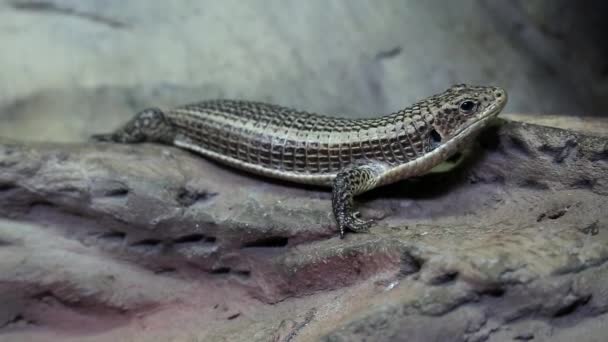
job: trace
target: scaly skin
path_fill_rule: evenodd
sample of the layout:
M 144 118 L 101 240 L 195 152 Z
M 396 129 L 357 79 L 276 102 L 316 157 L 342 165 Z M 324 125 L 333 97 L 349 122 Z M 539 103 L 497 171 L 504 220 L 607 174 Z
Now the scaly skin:
M 156 142 L 169 144 L 197 152 L 209 158 L 252 173 L 299 183 L 333 187 L 333 210 L 342 238 L 345 230 L 362 231 L 369 228 L 371 221 L 362 220 L 355 211 L 353 197 L 370 189 L 424 173 L 448 158 L 485 127 L 490 119 L 499 114 L 508 100 L 506 92 L 498 87 L 480 87 L 461 84 L 454 86 L 442 93 L 432 96 L 398 112 L 378 118 L 360 119 L 337 118 L 299 111 L 275 105 L 249 101 L 215 100 L 188 105 L 165 111 L 155 108 L 143 110 L 115 133 L 92 136 L 95 140 L 125 143 Z

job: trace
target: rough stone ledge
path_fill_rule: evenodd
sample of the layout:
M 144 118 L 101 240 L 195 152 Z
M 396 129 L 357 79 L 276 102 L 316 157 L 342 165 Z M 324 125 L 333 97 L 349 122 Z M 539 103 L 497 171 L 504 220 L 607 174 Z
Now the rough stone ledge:
M 580 323 L 606 313 L 606 283 L 608 188 L 608 138 L 503 120 L 485 132 L 450 170 L 439 169 L 432 174 L 372 191 L 359 200 L 364 215 L 383 218 L 369 234 L 350 234 L 343 241 L 337 238 L 331 216 L 329 192 L 249 176 L 174 148 L 156 145 L 50 144 L 3 141 L 0 145 L 0 215 L 8 219 L 31 222 L 38 227 L 7 222 L 0 225 L 0 267 L 7 268 L 0 279 L 0 300 L 13 303 L 0 313 L 0 327 L 12 327 L 17 322 L 33 322 L 58 329 L 66 327 L 41 315 L 38 303 L 43 296 L 70 308 L 72 313 L 82 310 L 117 330 L 116 312 L 126 317 L 150 316 L 149 311 L 191 298 L 213 297 L 230 290 L 235 298 L 253 297 L 273 305 L 259 303 L 230 315 L 231 319 L 204 333 L 209 339 L 231 336 L 237 341 L 247 336 L 316 340 L 323 336 L 330 341 L 387 340 L 410 335 L 414 341 L 450 336 L 463 341 L 491 340 L 515 331 L 529 337 L 525 322 L 543 325 L 542 333 L 555 333 L 569 324 Z M 98 264 L 119 281 L 100 289 L 90 284 L 103 275 L 94 264 Z M 250 310 L 276 309 L 262 318 Z M 143 298 L 130 292 L 136 282 Z M 64 271 L 45 274 L 59 264 Z M 299 310 L 286 310 L 292 303 L 299 303 Z M 173 289 L 171 296 L 163 294 L 168 288 Z

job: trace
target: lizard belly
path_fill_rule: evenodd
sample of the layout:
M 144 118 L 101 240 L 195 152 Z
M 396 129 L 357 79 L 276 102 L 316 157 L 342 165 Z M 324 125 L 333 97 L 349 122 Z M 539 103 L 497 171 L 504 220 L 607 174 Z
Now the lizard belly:
M 177 137 L 173 142 L 175 146 L 195 152 L 223 164 L 258 175 L 303 184 L 316 185 L 320 186 L 331 187 L 333 180 L 336 176 L 336 173 L 308 174 L 269 168 L 264 166 L 247 162 L 203 148 L 191 142 L 186 138 Z

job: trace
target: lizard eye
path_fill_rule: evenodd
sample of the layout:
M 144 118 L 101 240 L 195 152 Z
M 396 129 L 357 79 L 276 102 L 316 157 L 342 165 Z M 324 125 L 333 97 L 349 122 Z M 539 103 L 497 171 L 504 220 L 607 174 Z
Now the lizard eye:
M 461 102 L 459 108 L 461 113 L 465 114 L 469 114 L 473 113 L 476 109 L 477 107 L 477 103 L 471 100 L 463 100 L 465 101 Z

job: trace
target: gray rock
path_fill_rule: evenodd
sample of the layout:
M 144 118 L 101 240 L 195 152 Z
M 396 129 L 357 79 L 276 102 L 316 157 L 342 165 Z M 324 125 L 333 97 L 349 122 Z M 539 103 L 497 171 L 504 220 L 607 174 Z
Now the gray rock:
M 30 224 L 3 221 L 0 226 L 0 302 L 7 303 L 0 312 L 0 338 L 46 340 L 50 337 L 37 327 L 56 333 L 70 331 L 75 340 L 104 340 L 136 335 L 138 340 L 197 339 L 208 341 L 283 341 L 446 340 L 458 341 L 539 340 L 577 336 L 578 327 L 588 329 L 583 336 L 601 336 L 601 322 L 608 307 L 608 267 L 607 194 L 608 138 L 512 121 L 498 121 L 459 160 L 428 175 L 375 190 L 358 199 L 364 215 L 382 219 L 368 234 L 350 234 L 343 240 L 338 239 L 330 210 L 330 192 L 249 176 L 172 147 L 152 145 L 26 143 L 4 140 L 0 146 L 0 216 Z

